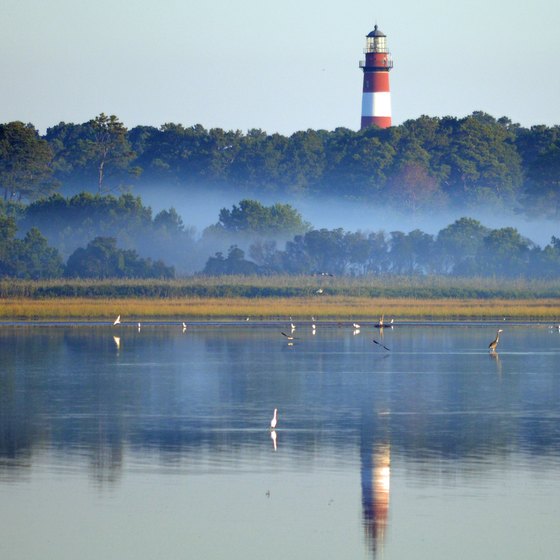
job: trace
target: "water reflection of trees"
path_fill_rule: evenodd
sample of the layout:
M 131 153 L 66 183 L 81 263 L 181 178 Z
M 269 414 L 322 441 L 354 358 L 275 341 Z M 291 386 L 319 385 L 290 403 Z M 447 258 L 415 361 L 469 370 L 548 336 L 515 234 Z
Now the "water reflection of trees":
M 148 387 L 138 387 L 136 396 L 127 404 L 118 394 L 124 392 L 124 385 L 103 388 L 98 384 L 93 384 L 98 391 L 94 401 L 84 410 L 79 410 L 80 391 L 49 397 L 58 401 L 56 414 L 39 403 L 19 408 L 18 401 L 26 401 L 26 391 L 12 398 L 4 392 L 0 414 L 0 457 L 14 461 L 15 468 L 37 448 L 52 447 L 62 453 L 72 449 L 87 450 L 97 471 L 121 468 L 124 444 L 133 452 L 157 451 L 161 461 L 175 460 L 178 455 L 195 455 L 202 450 L 211 450 L 215 455 L 244 456 L 243 449 L 258 449 L 263 443 L 263 431 L 256 426 L 250 410 L 219 411 L 206 417 L 175 415 L 173 399 L 158 395 L 162 400 L 154 404 L 151 416 L 141 411 L 146 400 Z M 524 417 L 508 420 L 505 427 L 501 416 L 477 412 L 446 415 L 401 414 L 394 410 L 385 418 L 391 434 L 391 451 L 421 471 L 437 468 L 438 462 L 449 464 L 471 460 L 470 464 L 480 468 L 492 463 L 492 458 L 504 457 L 513 452 L 537 455 L 558 455 L 560 451 L 557 423 L 554 418 Z M 356 448 L 357 440 L 352 434 L 367 432 L 372 446 L 387 441 L 385 428 L 381 433 L 374 419 L 365 419 L 360 426 L 357 418 L 337 416 L 325 423 L 310 412 L 309 430 L 290 431 L 292 422 L 286 418 L 281 425 L 286 431 L 281 445 L 292 447 L 294 462 L 322 453 L 337 454 L 350 453 Z M 224 420 L 231 414 L 237 414 L 231 422 Z M 262 419 L 267 422 L 268 413 Z
M 115 480 L 124 460 L 124 445 L 133 452 L 156 451 L 162 462 L 175 461 L 178 456 L 193 457 L 208 449 L 232 463 L 252 451 L 271 443 L 265 431 L 275 402 L 288 403 L 289 411 L 281 410 L 282 449 L 292 448 L 294 461 L 306 461 L 319 454 L 353 452 L 367 433 L 367 453 L 375 454 L 374 445 L 390 445 L 391 455 L 401 457 L 416 469 L 449 468 L 455 462 L 483 469 L 492 460 L 514 452 L 554 456 L 560 453 L 557 421 L 546 412 L 554 409 L 559 382 L 553 377 L 518 376 L 506 382 L 497 375 L 478 385 L 472 376 L 428 376 L 404 381 L 402 376 L 379 373 L 356 381 L 353 373 L 372 369 L 370 352 L 348 367 L 344 352 L 330 353 L 331 341 L 318 339 L 308 351 L 315 351 L 313 370 L 309 371 L 305 352 L 286 352 L 282 341 L 275 346 L 266 332 L 250 345 L 243 344 L 244 333 L 222 332 L 173 336 L 165 329 L 143 337 L 132 329 L 120 331 L 125 342 L 117 354 L 110 329 L 49 329 L 26 336 L 16 331 L 2 331 L 3 365 L 0 377 L 0 452 L 3 469 L 20 469 L 38 449 L 50 447 L 63 453 L 73 449 L 83 450 L 90 457 L 92 473 L 100 480 Z M 281 374 L 269 375 L 271 359 Z M 390 369 L 390 356 L 382 365 Z M 349 338 L 346 345 L 357 344 Z

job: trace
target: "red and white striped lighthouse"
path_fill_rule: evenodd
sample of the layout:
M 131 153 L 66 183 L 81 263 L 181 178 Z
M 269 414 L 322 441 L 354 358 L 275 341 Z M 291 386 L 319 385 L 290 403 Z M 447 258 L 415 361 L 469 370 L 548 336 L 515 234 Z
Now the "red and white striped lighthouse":
M 375 25 L 373 30 L 366 36 L 365 59 L 360 61 L 359 65 L 363 70 L 364 74 L 362 102 L 361 129 L 374 125 L 384 128 L 391 126 L 391 103 L 389 81 L 389 71 L 394 67 L 390 52 L 388 51 L 386 35 Z

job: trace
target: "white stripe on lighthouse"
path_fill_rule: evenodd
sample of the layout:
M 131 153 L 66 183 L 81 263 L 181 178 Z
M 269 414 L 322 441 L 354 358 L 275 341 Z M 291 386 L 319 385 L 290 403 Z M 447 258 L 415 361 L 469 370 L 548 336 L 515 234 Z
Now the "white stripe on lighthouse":
M 362 117 L 391 117 L 391 101 L 390 92 L 363 92 L 362 103 Z

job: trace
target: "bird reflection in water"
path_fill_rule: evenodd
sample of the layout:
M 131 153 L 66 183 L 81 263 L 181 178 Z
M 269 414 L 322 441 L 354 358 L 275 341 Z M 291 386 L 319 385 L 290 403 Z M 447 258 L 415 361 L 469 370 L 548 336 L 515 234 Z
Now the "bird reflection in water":
M 502 364 L 498 352 L 494 351 L 493 352 L 489 352 L 490 359 L 494 361 L 496 365 L 496 371 L 499 377 L 503 376 L 502 375 Z
M 389 443 L 375 443 L 367 457 L 362 456 L 362 506 L 363 522 L 366 540 L 375 558 L 378 552 L 382 548 L 388 523 L 388 519 L 390 492 L 390 470 L 391 448 Z
M 277 451 L 277 434 L 276 430 L 271 430 L 270 435 L 271 439 L 273 443 L 273 447 L 274 451 Z
M 113 339 L 117 350 L 121 349 L 120 348 L 120 337 L 116 336 L 113 336 Z

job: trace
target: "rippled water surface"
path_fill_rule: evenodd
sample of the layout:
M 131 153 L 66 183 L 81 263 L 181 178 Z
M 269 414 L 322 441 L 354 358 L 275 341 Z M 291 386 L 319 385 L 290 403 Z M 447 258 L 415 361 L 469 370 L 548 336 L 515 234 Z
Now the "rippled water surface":
M 505 325 L 496 354 L 487 349 L 497 330 L 493 325 L 400 325 L 382 332 L 369 326 L 355 334 L 350 325 L 320 325 L 314 335 L 309 324 L 298 324 L 293 342 L 280 334 L 286 325 L 235 324 L 193 324 L 184 333 L 180 325 L 160 324 L 115 327 L 79 325 L 0 325 L 0 559 L 74 559 L 314 559 L 351 558 L 416 559 L 557 558 L 560 543 L 560 332 L 543 325 Z M 278 427 L 272 434 L 269 427 L 274 407 L 279 409 Z

